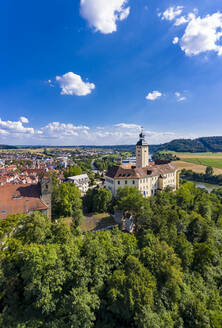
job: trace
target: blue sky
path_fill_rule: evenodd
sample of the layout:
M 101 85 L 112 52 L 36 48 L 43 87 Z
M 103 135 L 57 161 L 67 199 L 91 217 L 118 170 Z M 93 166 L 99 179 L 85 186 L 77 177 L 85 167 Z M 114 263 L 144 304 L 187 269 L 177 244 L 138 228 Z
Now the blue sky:
M 0 51 L 1 76 L 0 81 L 0 143 L 19 144 L 75 145 L 84 144 L 126 144 L 136 142 L 140 126 L 144 127 L 149 143 L 160 143 L 180 137 L 193 137 L 213 135 L 222 135 L 222 5 L 221 0 L 176 1 L 162 0 L 158 2 L 154 0 L 58 0 L 19 1 L 14 0 L 1 2 L 0 21 L 1 38 Z

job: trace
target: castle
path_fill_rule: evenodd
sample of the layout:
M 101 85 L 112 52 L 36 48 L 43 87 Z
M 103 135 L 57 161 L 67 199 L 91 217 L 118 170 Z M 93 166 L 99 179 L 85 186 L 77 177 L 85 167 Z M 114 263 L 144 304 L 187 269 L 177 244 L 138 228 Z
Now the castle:
M 164 189 L 169 186 L 174 192 L 179 186 L 179 172 L 175 165 L 171 163 L 162 164 L 158 164 L 149 161 L 149 151 L 148 144 L 145 139 L 145 135 L 142 131 L 139 136 L 139 140 L 136 146 L 136 165 L 128 164 L 126 165 L 114 166 L 108 170 L 105 179 L 105 184 L 106 188 L 110 190 L 114 196 L 116 195 L 118 188 L 123 188 L 126 186 L 133 186 L 137 188 L 141 192 L 144 197 L 149 197 Z

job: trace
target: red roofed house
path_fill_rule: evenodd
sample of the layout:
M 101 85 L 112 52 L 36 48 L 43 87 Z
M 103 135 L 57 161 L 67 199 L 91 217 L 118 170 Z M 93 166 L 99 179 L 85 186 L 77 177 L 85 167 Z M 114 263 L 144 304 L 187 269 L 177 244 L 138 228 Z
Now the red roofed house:
M 39 184 L 6 184 L 0 187 L 0 219 L 8 218 L 7 217 L 12 214 L 20 214 L 18 213 L 28 214 L 32 212 L 39 211 L 48 216 L 49 219 L 51 219 L 51 180 L 47 177 L 43 177 Z

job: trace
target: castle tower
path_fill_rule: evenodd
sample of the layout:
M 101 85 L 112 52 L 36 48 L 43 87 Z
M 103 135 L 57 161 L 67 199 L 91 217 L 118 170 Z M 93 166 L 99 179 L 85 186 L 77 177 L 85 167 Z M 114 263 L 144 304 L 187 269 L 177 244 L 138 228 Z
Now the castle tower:
M 137 141 L 136 150 L 136 166 L 137 168 L 141 168 L 145 167 L 149 165 L 149 155 L 148 144 L 145 139 L 145 135 L 144 135 L 143 131 L 142 131 L 139 136 L 140 138 L 138 142 Z
M 40 182 L 41 190 L 41 199 L 48 207 L 47 214 L 46 214 L 49 219 L 51 220 L 51 203 L 52 185 L 51 178 L 49 176 L 45 175 L 41 178 Z

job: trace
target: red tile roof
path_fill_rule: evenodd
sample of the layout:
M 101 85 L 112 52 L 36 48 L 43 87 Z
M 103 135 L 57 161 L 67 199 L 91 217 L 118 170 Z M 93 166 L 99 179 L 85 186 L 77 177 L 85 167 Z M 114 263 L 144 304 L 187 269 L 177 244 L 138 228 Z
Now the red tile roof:
M 13 214 L 23 213 L 25 214 L 31 211 L 38 211 L 47 210 L 48 206 L 40 199 L 41 194 L 40 185 L 34 184 L 7 184 L 0 187 L 0 218 L 7 218 L 8 215 Z

